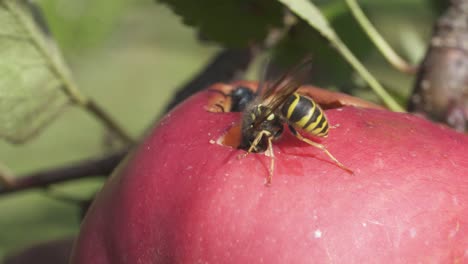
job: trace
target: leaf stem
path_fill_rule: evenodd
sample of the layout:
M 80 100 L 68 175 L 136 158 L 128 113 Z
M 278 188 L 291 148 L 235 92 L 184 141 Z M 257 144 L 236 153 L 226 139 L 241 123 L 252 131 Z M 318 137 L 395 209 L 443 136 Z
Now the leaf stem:
M 392 97 L 375 78 L 354 55 L 342 41 L 337 37 L 333 43 L 340 53 L 352 66 L 369 85 L 376 94 L 377 94 L 387 107 L 393 111 L 404 112 L 404 108 L 397 103 Z
M 16 176 L 15 178 L 11 177 L 11 184 L 5 188 L 0 188 L 0 196 L 34 188 L 45 188 L 51 185 L 68 181 L 81 179 L 90 177 L 103 176 L 109 176 L 114 170 L 129 153 L 130 149 L 126 148 L 117 152 L 109 154 L 103 157 L 91 158 L 56 167 L 43 170 L 35 171 L 31 173 Z
M 399 56 L 391 47 L 379 33 L 366 16 L 355 0 L 345 0 L 352 14 L 367 35 L 381 53 L 387 60 L 389 63 L 402 72 L 410 74 L 414 74 L 416 71 L 416 67 L 412 66 Z
M 132 138 L 103 110 L 96 102 L 92 100 L 88 100 L 86 105 L 86 109 L 90 112 L 97 118 L 103 122 L 105 126 L 122 139 L 125 143 L 130 144 L 130 145 L 134 143 Z
M 116 121 L 95 102 L 80 91 L 73 79 L 69 69 L 63 59 L 58 48 L 52 40 L 48 41 L 44 38 L 37 27 L 31 19 L 25 16 L 18 6 L 17 1 L 6 0 L 5 5 L 30 35 L 33 43 L 46 59 L 48 61 L 50 70 L 61 80 L 62 84 L 64 84 L 59 87 L 71 98 L 72 102 L 85 108 L 97 119 L 101 121 L 107 128 L 115 132 L 125 144 L 133 144 L 134 142 L 132 138 L 125 132 L 123 128 L 118 125 Z

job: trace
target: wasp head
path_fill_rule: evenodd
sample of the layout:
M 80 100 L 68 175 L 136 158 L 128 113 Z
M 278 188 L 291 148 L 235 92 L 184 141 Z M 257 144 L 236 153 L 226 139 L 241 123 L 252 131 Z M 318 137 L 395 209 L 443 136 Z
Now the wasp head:
M 268 108 L 261 104 L 257 104 L 247 108 L 243 113 L 242 126 L 241 130 L 242 134 L 241 144 L 240 144 L 239 148 L 246 150 L 250 148 L 259 134 L 262 130 L 265 135 L 260 139 L 259 143 L 254 146 L 253 152 L 262 152 L 266 150 L 268 145 L 267 137 L 271 137 L 275 139 L 279 137 L 283 130 L 283 123 L 279 115 L 272 112 L 268 114 Z M 258 120 L 262 120 L 259 124 Z M 269 116 L 265 116 L 266 113 Z

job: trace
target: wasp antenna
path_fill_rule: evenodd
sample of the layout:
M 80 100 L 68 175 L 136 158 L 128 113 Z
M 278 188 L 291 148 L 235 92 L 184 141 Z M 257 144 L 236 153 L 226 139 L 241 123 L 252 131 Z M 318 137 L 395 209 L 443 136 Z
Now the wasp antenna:
M 272 138 L 270 137 L 268 137 L 268 152 L 271 160 L 270 165 L 269 176 L 267 179 L 266 185 L 269 186 L 271 185 L 273 175 L 274 171 L 275 163 L 275 159 L 273 147 L 272 142 Z

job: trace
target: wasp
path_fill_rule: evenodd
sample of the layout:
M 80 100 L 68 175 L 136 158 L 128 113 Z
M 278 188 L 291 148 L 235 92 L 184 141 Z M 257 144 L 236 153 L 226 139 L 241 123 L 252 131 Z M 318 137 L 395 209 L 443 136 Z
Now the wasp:
M 246 157 L 249 153 L 266 152 L 271 158 L 269 173 L 266 184 L 271 184 L 274 170 L 274 160 L 273 141 L 277 140 L 283 133 L 283 129 L 285 124 L 296 138 L 323 151 L 337 165 L 341 168 L 353 174 L 353 172 L 336 159 L 326 148 L 324 145 L 314 142 L 302 135 L 299 131 L 313 136 L 324 137 L 328 137 L 329 124 L 323 110 L 310 97 L 297 93 L 297 92 L 310 70 L 311 64 L 311 60 L 307 59 L 275 81 L 264 85 L 260 84 L 254 98 L 247 100 L 250 100 L 243 111 L 241 125 L 241 142 L 239 147 L 248 151 L 242 157 Z M 246 91 L 238 90 L 239 93 Z

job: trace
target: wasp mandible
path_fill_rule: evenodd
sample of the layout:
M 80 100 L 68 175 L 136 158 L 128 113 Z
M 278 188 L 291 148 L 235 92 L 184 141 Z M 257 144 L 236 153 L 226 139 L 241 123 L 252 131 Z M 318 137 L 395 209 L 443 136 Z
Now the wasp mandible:
M 310 70 L 312 60 L 308 59 L 289 71 L 277 80 L 271 83 L 260 84 L 256 93 L 256 97 L 248 103 L 243 111 L 241 129 L 241 143 L 239 147 L 248 151 L 242 156 L 245 156 L 252 152 L 260 152 L 267 151 L 271 159 L 269 173 L 266 184 L 271 184 L 274 170 L 274 155 L 272 142 L 280 137 L 283 131 L 284 124 L 287 124 L 290 131 L 300 140 L 323 151 L 326 154 L 341 168 L 353 174 L 353 172 L 336 159 L 326 148 L 324 145 L 314 142 L 300 134 L 298 130 L 302 131 L 313 136 L 324 137 L 328 136 L 329 125 L 324 112 L 310 97 L 300 94 L 296 92 L 302 84 Z

